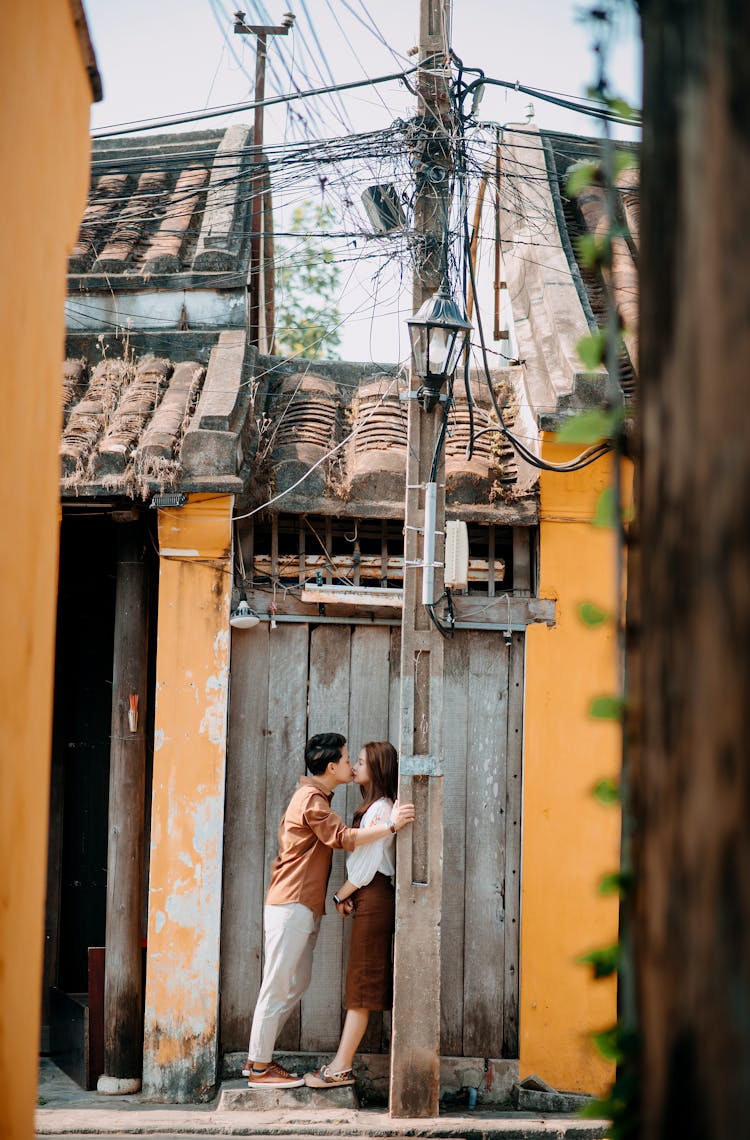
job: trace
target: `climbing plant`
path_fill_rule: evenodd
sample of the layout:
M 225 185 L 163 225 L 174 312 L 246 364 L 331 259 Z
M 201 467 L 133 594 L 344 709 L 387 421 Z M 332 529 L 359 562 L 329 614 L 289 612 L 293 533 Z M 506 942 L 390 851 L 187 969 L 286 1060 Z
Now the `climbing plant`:
M 605 439 L 611 444 L 614 459 L 612 484 L 601 493 L 591 524 L 612 528 L 615 537 L 617 570 L 615 592 L 611 613 L 588 601 L 578 610 L 581 621 L 592 629 L 609 622 L 616 629 L 617 691 L 592 697 L 588 713 L 592 718 L 616 721 L 624 729 L 626 713 L 623 602 L 628 527 L 632 520 L 624 506 L 621 478 L 621 460 L 628 452 L 628 414 L 618 376 L 623 330 L 610 278 L 614 240 L 625 237 L 618 215 L 616 185 L 623 171 L 636 162 L 631 149 L 616 149 L 606 122 L 600 160 L 577 164 L 570 173 L 566 187 L 567 196 L 573 201 L 596 185 L 603 190 L 607 222 L 601 234 L 586 233 L 579 238 L 577 252 L 583 265 L 601 275 L 606 301 L 606 322 L 579 343 L 578 354 L 586 370 L 605 366 L 608 374 L 605 404 L 569 420 L 558 435 L 560 442 L 592 444 Z M 584 1111 L 584 1115 L 608 1117 L 610 1140 L 633 1140 L 640 1128 L 637 1078 L 638 1036 L 635 1020 L 632 963 L 626 924 L 617 942 L 583 954 L 579 961 L 590 968 L 595 980 L 618 975 L 618 1015 L 616 1023 L 593 1035 L 593 1043 L 603 1057 L 616 1065 L 616 1076 L 607 1094 Z M 627 768 L 624 757 L 621 781 L 601 780 L 592 792 L 604 807 L 619 807 L 624 816 L 620 867 L 605 874 L 598 885 L 601 894 L 615 894 L 625 903 L 632 885 L 629 843 Z M 597 82 L 587 93 L 605 109 L 636 122 L 635 111 L 610 91 L 606 70 L 606 49 L 612 29 L 613 13 L 624 0 L 604 0 L 587 11 L 594 30 L 594 51 L 598 65 Z

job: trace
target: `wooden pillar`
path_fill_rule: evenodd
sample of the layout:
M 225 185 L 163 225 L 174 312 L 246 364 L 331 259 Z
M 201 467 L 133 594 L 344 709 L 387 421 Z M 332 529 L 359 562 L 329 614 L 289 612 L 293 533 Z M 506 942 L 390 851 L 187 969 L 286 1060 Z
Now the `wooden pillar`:
M 748 695 L 750 691 L 750 389 L 750 345 L 747 205 L 750 194 L 750 10 L 745 4 L 651 0 L 643 4 L 644 74 L 642 173 L 641 328 L 638 432 L 637 577 L 632 577 L 628 553 L 629 733 L 627 760 L 634 820 L 632 897 L 628 900 L 634 954 L 639 1046 L 631 1059 L 638 1090 L 638 1136 L 648 1140 L 670 1136 L 729 1138 L 747 1130 L 750 1112 L 750 769 L 748 762 Z
M 390 1115 L 397 1117 L 437 1117 L 440 1091 L 440 942 L 443 828 L 442 737 L 443 640 L 422 603 L 422 571 L 408 563 L 424 562 L 425 484 L 437 483 L 435 526 L 438 536 L 435 559 L 442 563 L 445 499 L 444 451 L 432 469 L 443 416 L 443 404 L 425 413 L 415 399 L 422 380 L 412 371 L 409 396 L 405 531 L 404 601 L 401 655 L 400 773 L 399 797 L 416 803 L 417 821 L 398 838 L 397 889 L 390 1093 Z M 441 286 L 445 264 L 444 225 L 448 207 L 448 180 L 429 177 L 436 166 L 450 167 L 448 85 L 450 0 L 420 0 L 420 62 L 431 61 L 418 77 L 419 115 L 424 117 L 425 143 L 416 160 L 417 194 L 415 202 L 416 262 L 413 297 L 414 311 Z M 442 593 L 443 571 L 436 567 L 434 599 Z
M 104 1009 L 104 1074 L 98 1079 L 98 1092 L 109 1094 L 136 1093 L 141 1087 L 142 1051 L 142 998 L 143 994 L 141 942 L 145 778 L 146 764 L 145 731 L 148 663 L 148 588 L 144 529 L 135 510 L 114 516 L 118 526 L 118 546 L 110 762 Z M 135 717 L 130 708 L 137 699 Z

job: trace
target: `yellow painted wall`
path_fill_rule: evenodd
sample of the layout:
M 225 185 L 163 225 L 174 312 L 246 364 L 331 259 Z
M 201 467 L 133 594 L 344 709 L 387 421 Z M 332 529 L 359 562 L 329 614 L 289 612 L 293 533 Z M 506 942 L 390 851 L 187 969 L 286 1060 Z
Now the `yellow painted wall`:
M 215 1081 L 218 1041 L 219 961 L 231 584 L 231 496 L 194 495 L 184 508 L 159 512 L 160 569 L 157 656 L 143 1088 L 147 1098 L 177 1102 L 200 1100 Z
M 38 1069 L 52 700 L 58 549 L 58 453 L 61 407 L 61 367 L 64 356 L 64 308 L 66 263 L 85 204 L 89 170 L 89 111 L 92 95 L 70 7 L 59 0 L 42 0 L 32 5 L 19 0 L 5 0 L 0 9 L 0 393 L 4 429 L 0 457 L 0 514 L 3 530 L 0 546 L 0 981 L 0 1135 L 5 1140 L 32 1138 Z
M 540 596 L 556 600 L 555 627 L 530 626 L 527 633 L 523 811 L 520 1054 L 521 1076 L 535 1073 L 557 1088 L 602 1094 L 613 1077 L 612 1067 L 601 1059 L 589 1039 L 592 1032 L 611 1026 L 616 1019 L 616 991 L 613 979 L 593 981 L 589 968 L 576 963 L 579 954 L 612 943 L 617 937 L 617 900 L 597 894 L 598 879 L 619 867 L 619 811 L 601 805 L 591 793 L 598 780 L 618 777 L 620 760 L 620 731 L 613 722 L 594 720 L 587 713 L 593 697 L 616 692 L 615 637 L 611 623 L 594 630 L 585 626 L 578 615 L 579 604 L 590 600 L 612 613 L 615 593 L 614 531 L 590 525 L 598 494 L 610 483 L 611 463 L 606 458 L 575 474 L 540 473 Z M 558 463 L 573 457 L 579 449 L 564 448 L 546 436 L 543 456 Z

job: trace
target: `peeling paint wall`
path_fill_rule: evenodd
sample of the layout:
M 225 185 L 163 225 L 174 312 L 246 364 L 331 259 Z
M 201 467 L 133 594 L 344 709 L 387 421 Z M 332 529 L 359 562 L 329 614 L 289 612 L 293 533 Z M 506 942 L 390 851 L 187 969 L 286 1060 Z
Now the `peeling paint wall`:
M 229 657 L 229 617 L 231 597 L 231 496 L 194 495 L 184 508 L 159 512 L 160 569 L 152 815 L 143 1085 L 146 1096 L 158 1101 L 183 1102 L 205 1099 L 215 1083 L 217 1066 L 221 892 Z
M 596 888 L 602 875 L 619 867 L 620 816 L 615 808 L 602 806 L 591 793 L 598 780 L 618 777 L 621 756 L 619 726 L 610 721 L 592 720 L 588 712 L 593 697 L 616 692 L 615 635 L 611 622 L 594 630 L 583 625 L 577 607 L 588 600 L 612 613 L 615 593 L 615 532 L 590 525 L 599 493 L 610 483 L 611 465 L 607 459 L 574 474 L 541 473 L 540 596 L 557 600 L 555 627 L 530 626 L 527 633 L 523 814 L 520 998 L 520 1076 L 535 1073 L 558 1089 L 602 1093 L 613 1076 L 613 1068 L 598 1055 L 590 1039 L 591 1033 L 611 1026 L 616 1021 L 616 988 L 612 979 L 593 981 L 589 968 L 575 962 L 582 953 L 611 944 L 617 939 L 618 903 L 615 896 L 602 897 Z M 576 449 L 563 448 L 546 437 L 544 456 L 559 463 L 573 457 Z
M 92 96 L 70 4 L 44 0 L 32 8 L 20 0 L 6 0 L 0 8 L 0 164 L 4 173 L 0 193 L 0 383 L 5 429 L 0 457 L 0 510 L 4 524 L 0 551 L 0 784 L 0 1135 L 5 1140 L 32 1140 L 36 1102 L 42 970 L 59 527 L 59 444 L 66 265 L 86 202 L 89 167 L 89 112 Z

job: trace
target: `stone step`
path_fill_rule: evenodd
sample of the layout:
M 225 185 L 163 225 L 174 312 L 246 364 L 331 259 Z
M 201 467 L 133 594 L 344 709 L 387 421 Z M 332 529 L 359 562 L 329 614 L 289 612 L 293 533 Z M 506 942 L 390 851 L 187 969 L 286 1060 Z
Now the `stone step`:
M 315 1089 L 304 1086 L 292 1088 L 249 1088 L 246 1079 L 222 1082 L 217 1111 L 260 1111 L 306 1107 L 319 1109 L 328 1108 L 358 1110 L 360 1106 L 355 1086 L 338 1086 L 322 1089 Z

